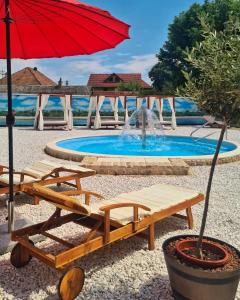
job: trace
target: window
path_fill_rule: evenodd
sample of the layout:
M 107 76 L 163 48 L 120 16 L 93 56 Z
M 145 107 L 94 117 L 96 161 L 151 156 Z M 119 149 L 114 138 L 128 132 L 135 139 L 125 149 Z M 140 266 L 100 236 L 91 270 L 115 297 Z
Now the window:
M 123 81 L 119 78 L 120 77 L 115 74 L 113 74 L 109 76 L 104 82 L 109 83 L 120 83 L 118 82 Z

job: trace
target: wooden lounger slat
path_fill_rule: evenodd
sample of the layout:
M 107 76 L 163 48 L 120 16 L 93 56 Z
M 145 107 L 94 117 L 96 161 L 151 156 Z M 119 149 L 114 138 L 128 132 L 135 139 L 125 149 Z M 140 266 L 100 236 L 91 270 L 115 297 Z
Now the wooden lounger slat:
M 51 239 L 56 241 L 61 244 L 64 245 L 69 248 L 73 248 L 74 246 L 74 244 L 70 243 L 69 242 L 59 238 L 47 232 L 43 232 L 41 233 L 44 237 L 45 236 Z

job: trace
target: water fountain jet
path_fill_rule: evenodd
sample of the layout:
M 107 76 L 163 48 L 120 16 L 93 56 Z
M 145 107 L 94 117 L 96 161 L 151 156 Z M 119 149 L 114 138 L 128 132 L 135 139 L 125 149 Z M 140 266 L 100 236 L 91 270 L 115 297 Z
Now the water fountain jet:
M 148 146 L 154 146 L 155 141 L 156 143 L 156 138 L 159 134 L 158 130 L 160 130 L 162 135 L 163 133 L 163 129 L 161 124 L 157 116 L 152 110 L 148 109 L 145 107 L 141 107 L 132 113 L 132 114 L 125 126 L 122 133 L 123 138 L 132 139 L 132 140 L 141 139 L 141 144 L 143 149 L 144 149 Z

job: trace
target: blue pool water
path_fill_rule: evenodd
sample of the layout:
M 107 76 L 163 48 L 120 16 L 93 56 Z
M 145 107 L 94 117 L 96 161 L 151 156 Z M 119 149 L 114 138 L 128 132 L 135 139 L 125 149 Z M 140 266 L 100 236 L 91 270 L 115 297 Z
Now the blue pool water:
M 142 145 L 142 140 L 140 136 L 132 137 L 115 135 L 111 136 L 101 136 L 85 137 L 65 140 L 57 142 L 57 146 L 62 148 L 81 152 L 85 152 L 97 154 L 116 155 L 141 156 L 189 156 L 212 155 L 215 151 L 217 141 L 212 139 L 202 139 L 190 137 L 178 136 L 147 136 L 145 146 Z M 236 149 L 236 145 L 229 142 L 223 142 L 220 152 L 223 153 Z

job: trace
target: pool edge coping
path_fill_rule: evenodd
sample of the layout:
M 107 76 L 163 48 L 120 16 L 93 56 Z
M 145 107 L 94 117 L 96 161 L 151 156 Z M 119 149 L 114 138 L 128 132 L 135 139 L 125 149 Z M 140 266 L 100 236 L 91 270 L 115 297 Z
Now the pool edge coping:
M 118 155 L 102 154 L 98 154 L 87 152 L 80 152 L 73 150 L 65 149 L 56 145 L 59 141 L 67 140 L 69 139 L 58 139 L 50 142 L 46 145 L 44 150 L 47 154 L 60 159 L 69 160 L 80 162 L 82 161 L 84 157 L 111 158 L 126 158 L 130 159 L 135 157 L 146 159 L 150 157 L 153 161 L 156 157 L 156 161 L 170 159 L 174 159 L 178 158 L 181 159 L 189 165 L 191 166 L 204 165 L 210 165 L 213 157 L 213 155 L 191 156 L 142 156 Z M 234 141 L 228 140 L 223 141 L 228 142 L 234 144 L 237 148 L 233 150 L 224 153 L 220 153 L 218 159 L 218 163 L 227 163 L 236 161 L 240 160 L 240 144 Z M 72 137 L 68 140 L 72 139 L 88 137 L 94 137 L 95 135 L 87 135 L 86 136 L 76 137 Z M 106 136 L 104 135 L 96 135 L 98 136 Z M 182 137 L 187 137 L 186 135 Z

